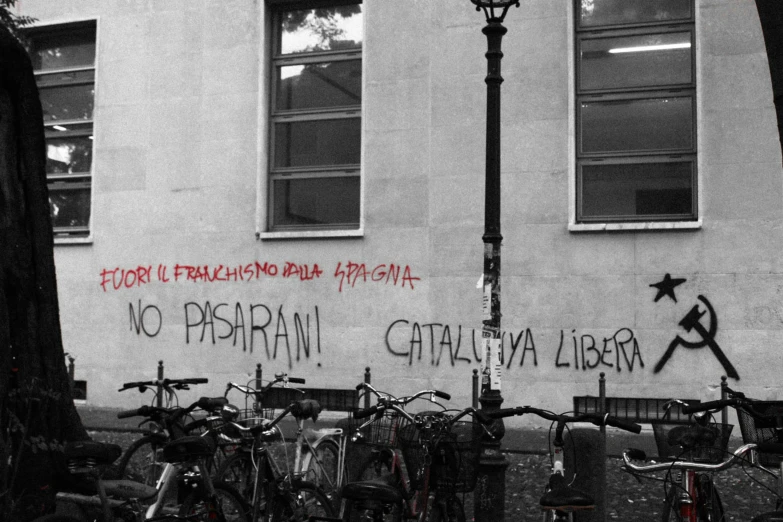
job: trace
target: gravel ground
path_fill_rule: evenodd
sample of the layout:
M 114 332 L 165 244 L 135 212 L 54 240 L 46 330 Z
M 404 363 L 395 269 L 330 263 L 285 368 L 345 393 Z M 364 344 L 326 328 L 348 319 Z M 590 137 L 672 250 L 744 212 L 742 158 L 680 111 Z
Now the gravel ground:
M 607 462 L 607 521 L 616 520 L 635 522 L 660 520 L 664 495 L 663 483 L 645 478 L 640 481 L 620 469 L 620 459 L 610 458 Z M 549 456 L 513 453 L 505 455 L 509 465 L 506 472 L 506 482 L 505 519 L 510 522 L 537 521 L 542 520 L 538 503 L 549 474 Z M 716 475 L 714 480 L 722 499 L 727 521 L 748 521 L 761 512 L 772 510 L 774 506 L 773 495 L 752 478 L 759 479 L 769 487 L 774 487 L 774 482 L 764 478 L 755 470 L 749 475 L 739 468 L 734 468 Z M 92 439 L 116 443 L 125 448 L 140 435 L 136 433 L 97 431 L 89 433 Z M 469 521 L 472 517 L 472 500 L 469 495 L 464 500 Z

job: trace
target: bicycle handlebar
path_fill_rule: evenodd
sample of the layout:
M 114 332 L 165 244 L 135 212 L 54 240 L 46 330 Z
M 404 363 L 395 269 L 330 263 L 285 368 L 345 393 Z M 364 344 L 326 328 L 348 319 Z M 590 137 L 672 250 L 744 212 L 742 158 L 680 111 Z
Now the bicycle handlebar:
M 175 419 L 180 418 L 197 408 L 207 411 L 213 411 L 229 403 L 224 397 L 211 398 L 207 397 L 202 397 L 186 408 L 167 408 L 145 405 L 135 409 L 118 412 L 117 419 L 123 419 L 137 416 L 150 417 L 157 415 L 170 415 Z
M 128 389 L 145 387 L 150 386 L 161 386 L 165 388 L 194 384 L 203 384 L 208 383 L 208 378 L 202 378 L 170 379 L 166 378 L 164 379 L 157 379 L 150 381 L 146 381 L 130 382 L 124 383 L 118 391 L 123 391 Z
M 698 404 L 683 406 L 682 409 L 682 413 L 688 414 L 713 410 L 719 410 L 727 406 L 735 407 L 747 403 L 747 401 L 742 399 L 733 398 L 731 399 L 726 399 L 704 402 Z
M 739 461 L 744 459 L 745 454 L 759 447 L 757 444 L 750 443 L 744 445 L 739 448 L 726 460 L 717 464 L 711 464 L 682 460 L 644 465 L 633 464 L 631 460 L 642 459 L 646 456 L 643 451 L 630 449 L 623 452 L 623 466 L 629 470 L 640 473 L 649 473 L 659 471 L 682 470 L 705 471 L 721 471 L 729 468 L 733 466 Z M 783 444 L 769 444 L 779 450 L 783 449 Z
M 588 421 L 598 426 L 605 425 L 614 427 L 638 434 L 641 430 L 641 426 L 636 423 L 622 420 L 607 414 L 583 414 L 572 416 L 555 414 L 552 412 L 529 406 L 519 407 L 496 410 L 487 414 L 490 418 L 497 419 L 528 414 L 534 414 L 551 421 L 559 423 L 582 422 Z

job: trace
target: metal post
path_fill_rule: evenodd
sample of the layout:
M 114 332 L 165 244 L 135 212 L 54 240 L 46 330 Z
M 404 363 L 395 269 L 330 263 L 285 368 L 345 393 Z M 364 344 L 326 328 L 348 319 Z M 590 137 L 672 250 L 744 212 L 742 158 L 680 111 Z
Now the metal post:
M 727 397 L 727 390 L 728 386 L 727 381 L 727 376 L 721 376 L 721 400 L 725 400 Z M 728 421 L 727 420 L 728 407 L 724 407 L 721 411 L 721 423 L 725 425 Z
M 256 390 L 261 390 L 263 386 L 262 375 L 262 364 L 258 362 L 256 367 L 255 374 L 255 386 L 254 386 Z
M 371 370 L 369 366 L 365 368 L 364 381 L 365 383 L 370 384 L 371 382 Z M 365 391 L 364 398 L 364 408 L 366 409 L 370 407 L 370 401 L 371 397 L 369 392 Z
M 75 376 L 75 358 L 69 355 L 68 356 L 68 369 L 69 383 L 72 388 L 73 388 Z
M 478 370 L 473 368 L 472 385 L 472 407 L 477 409 L 479 405 L 478 399 L 479 395 L 478 390 L 478 386 L 479 381 L 478 376 Z
M 487 38 L 487 74 L 485 81 L 487 89 L 485 196 L 484 233 L 482 238 L 484 245 L 483 268 L 483 307 L 482 348 L 486 373 L 482 377 L 480 402 L 482 411 L 490 412 L 499 409 L 503 401 L 500 389 L 499 375 L 486 375 L 494 370 L 489 364 L 500 364 L 489 356 L 500 347 L 501 339 L 500 274 L 502 237 L 500 223 L 501 185 L 500 179 L 501 155 L 501 86 L 503 79 L 501 75 L 502 39 L 508 30 L 501 24 L 510 6 L 519 6 L 519 1 L 503 0 L 471 0 L 478 10 L 483 10 L 488 24 L 481 30 Z M 500 450 L 501 440 L 506 430 L 502 420 L 496 420 L 492 427 L 494 438 L 485 437 L 482 442 L 482 450 L 478 468 L 479 482 L 475 492 L 475 522 L 503 522 L 505 513 L 505 474 L 508 462 Z
M 598 479 L 600 483 L 598 487 L 600 498 L 596 506 L 595 520 L 602 522 L 606 520 L 606 509 L 607 501 L 606 494 L 607 488 L 606 465 L 606 428 L 604 424 L 600 424 L 599 458 L 601 465 Z M 599 378 L 599 413 L 605 416 L 608 412 L 606 394 L 606 382 L 605 373 L 601 372 Z
M 164 376 L 164 369 L 163 360 L 160 360 L 158 364 L 157 373 L 157 378 L 158 382 L 157 387 L 157 405 L 159 408 L 163 406 L 163 387 L 162 383 Z

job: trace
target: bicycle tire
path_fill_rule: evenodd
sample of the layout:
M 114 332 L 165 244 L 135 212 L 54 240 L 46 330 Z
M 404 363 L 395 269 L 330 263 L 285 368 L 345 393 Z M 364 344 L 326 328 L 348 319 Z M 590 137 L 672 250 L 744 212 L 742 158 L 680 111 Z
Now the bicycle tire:
M 699 497 L 696 502 L 697 512 L 697 519 L 701 522 L 724 522 L 724 513 L 721 500 L 717 490 L 710 476 L 706 474 L 699 474 L 697 477 L 697 489 Z
M 227 484 L 215 482 L 213 486 L 221 508 L 223 520 L 213 518 L 215 514 L 209 505 L 209 499 L 204 496 L 202 491 L 196 490 L 189 493 L 180 507 L 179 515 L 187 517 L 187 520 L 196 522 L 205 521 L 203 522 L 218 520 L 218 522 L 250 522 L 249 509 L 239 492 Z
M 133 442 L 123 454 L 117 466 L 118 477 L 122 479 L 129 479 L 154 487 L 165 465 L 162 459 L 162 449 L 164 445 L 160 437 L 146 435 Z
M 379 504 L 374 505 L 372 508 L 368 507 L 363 508 L 355 502 L 350 500 L 343 500 L 344 508 L 342 518 L 343 522 L 356 522 L 368 520 L 378 520 L 379 518 L 385 522 L 402 522 L 402 514 L 403 508 L 401 504 L 394 505 L 390 513 L 386 513 L 382 506 Z
M 67 515 L 55 515 L 46 515 L 33 519 L 32 522 L 82 522 L 82 519 L 81 519 Z
M 308 452 L 303 461 L 302 467 L 305 472 L 305 476 L 307 480 L 314 483 L 322 489 L 330 499 L 335 507 L 339 504 L 339 493 L 346 480 L 346 471 L 344 465 L 342 472 L 342 483 L 338 482 L 340 449 L 338 444 L 332 440 L 324 440 L 314 447 L 312 452 Z
M 452 495 L 445 499 L 436 499 L 433 503 L 432 508 L 427 518 L 428 522 L 466 522 L 466 517 L 463 504 L 456 495 Z
M 718 492 L 708 475 L 696 475 L 696 485 L 697 497 L 694 502 L 696 511 L 697 520 L 700 522 L 723 522 L 724 518 L 724 513 Z M 667 494 L 662 517 L 662 522 L 682 522 L 683 518 L 680 516 L 680 512 L 678 496 L 676 488 L 672 487 Z
M 667 493 L 662 514 L 661 522 L 681 522 L 682 520 L 680 514 L 679 499 L 677 491 L 675 487 L 671 487 Z
M 276 496 L 272 502 L 270 522 L 306 522 L 310 516 L 334 518 L 334 510 L 330 500 L 320 488 L 313 483 L 305 481 L 296 481 L 290 491 Z
M 253 496 L 255 473 L 255 469 L 252 460 L 252 454 L 248 452 L 236 453 L 223 461 L 214 476 L 215 480 L 227 485 L 236 490 L 245 499 L 249 502 L 253 502 Z

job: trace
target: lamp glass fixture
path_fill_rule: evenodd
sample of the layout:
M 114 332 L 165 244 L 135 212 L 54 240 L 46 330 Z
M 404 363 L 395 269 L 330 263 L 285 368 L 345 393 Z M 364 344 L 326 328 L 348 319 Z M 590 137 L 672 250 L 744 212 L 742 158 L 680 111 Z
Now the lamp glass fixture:
M 509 8 L 512 6 L 520 7 L 520 0 L 470 0 L 476 7 L 477 12 L 483 8 L 487 21 L 495 21 L 502 22 Z M 499 15 L 496 14 L 496 10 L 502 10 Z

